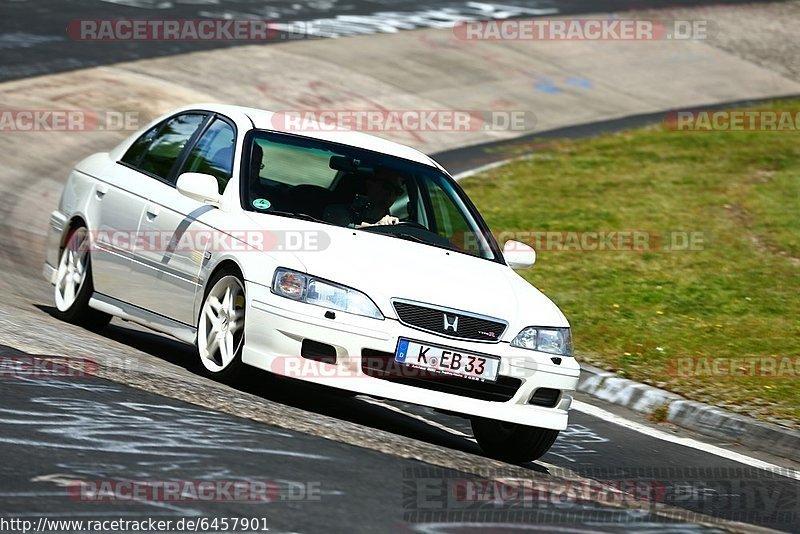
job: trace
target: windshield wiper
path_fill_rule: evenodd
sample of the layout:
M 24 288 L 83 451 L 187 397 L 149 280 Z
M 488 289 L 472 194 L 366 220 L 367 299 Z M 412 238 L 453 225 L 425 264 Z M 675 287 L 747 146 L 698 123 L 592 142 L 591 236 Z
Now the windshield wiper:
M 380 235 L 384 235 L 419 243 L 440 248 L 454 250 L 458 250 L 449 243 L 446 244 L 435 241 L 428 240 L 406 232 L 399 232 L 391 231 L 396 228 L 396 226 L 390 225 L 376 225 L 359 228 L 362 230 Z M 434 235 L 438 237 L 435 233 Z
M 326 221 L 321 220 L 314 217 L 305 213 L 297 212 L 291 212 L 276 210 L 271 210 L 262 213 L 281 216 L 298 219 L 327 224 L 331 224 Z
M 433 243 L 413 235 L 406 233 L 388 233 L 383 235 L 388 235 L 396 237 L 402 239 L 420 243 L 430 245 Z

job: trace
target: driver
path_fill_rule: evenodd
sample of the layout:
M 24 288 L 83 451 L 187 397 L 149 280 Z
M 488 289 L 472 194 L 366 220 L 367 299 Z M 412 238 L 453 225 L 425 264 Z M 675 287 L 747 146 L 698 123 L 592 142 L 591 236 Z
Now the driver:
M 405 181 L 402 174 L 392 169 L 385 167 L 378 167 L 373 177 L 365 180 L 365 187 L 366 199 L 358 196 L 351 205 L 333 205 L 328 207 L 323 214 L 323 219 L 330 222 L 343 225 L 354 222 L 358 228 L 379 225 L 390 225 L 397 224 L 399 219 L 389 214 L 389 210 L 396 200 L 403 194 Z M 358 220 L 353 222 L 353 215 Z

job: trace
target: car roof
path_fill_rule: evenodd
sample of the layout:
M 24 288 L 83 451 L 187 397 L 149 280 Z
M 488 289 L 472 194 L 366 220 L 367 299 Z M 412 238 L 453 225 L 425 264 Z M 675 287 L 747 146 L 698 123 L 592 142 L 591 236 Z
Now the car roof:
M 298 131 L 288 130 L 280 127 L 279 120 L 273 120 L 273 116 L 279 118 L 279 112 L 273 112 L 265 110 L 241 106 L 220 104 L 205 104 L 187 106 L 187 109 L 203 109 L 234 117 L 240 114 L 245 115 L 252 123 L 255 129 L 259 129 L 275 131 L 338 143 L 390 155 L 434 167 L 441 168 L 434 160 L 425 154 L 411 147 L 375 136 L 356 131 L 343 129 L 330 130 L 321 128 Z M 307 122 L 313 124 L 313 120 Z

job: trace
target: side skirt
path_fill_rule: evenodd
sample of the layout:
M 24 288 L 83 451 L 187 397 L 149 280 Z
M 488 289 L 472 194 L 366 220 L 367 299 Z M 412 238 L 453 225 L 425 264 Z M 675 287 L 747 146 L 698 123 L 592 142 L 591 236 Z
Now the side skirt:
M 94 309 L 131 321 L 154 330 L 171 336 L 181 341 L 194 345 L 196 337 L 196 328 L 138 307 L 108 296 L 95 292 L 89 300 L 89 306 Z

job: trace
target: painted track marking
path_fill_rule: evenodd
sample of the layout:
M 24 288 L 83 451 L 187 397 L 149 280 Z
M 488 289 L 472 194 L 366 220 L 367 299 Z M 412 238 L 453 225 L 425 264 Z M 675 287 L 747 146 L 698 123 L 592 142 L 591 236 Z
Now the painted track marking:
M 572 408 L 583 413 L 596 417 L 607 422 L 612 423 L 656 439 L 681 445 L 730 460 L 800 481 L 800 472 L 793 469 L 778 466 L 765 461 L 696 440 L 692 438 L 681 437 L 632 421 L 606 410 L 578 400 L 573 400 Z

